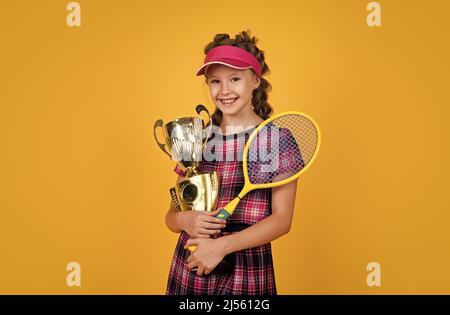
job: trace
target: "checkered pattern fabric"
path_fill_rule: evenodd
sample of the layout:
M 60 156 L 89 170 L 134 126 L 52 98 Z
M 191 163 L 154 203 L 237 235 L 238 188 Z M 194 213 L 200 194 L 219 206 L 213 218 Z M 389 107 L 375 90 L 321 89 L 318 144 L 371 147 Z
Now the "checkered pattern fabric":
M 188 234 L 183 231 L 180 235 L 174 253 L 170 268 L 166 292 L 169 295 L 185 295 L 189 294 L 202 295 L 252 295 L 277 294 L 271 248 L 271 243 L 240 251 L 235 253 L 235 265 L 233 271 L 225 274 L 212 274 L 201 277 L 190 271 L 187 265 L 187 259 L 189 255 L 189 251 L 183 248 L 189 238 Z M 238 133 L 226 135 L 216 133 L 207 143 L 204 149 L 204 158 L 200 165 L 199 170 L 203 173 L 217 171 L 220 178 L 220 192 L 217 209 L 221 208 L 236 197 L 244 185 L 244 180 L 242 164 L 243 149 L 252 129 Z M 249 192 L 240 202 L 228 221 L 228 225 L 236 223 L 254 224 L 271 214 L 271 188 L 267 189 L 259 189 Z M 174 169 L 177 174 L 186 175 L 177 164 Z M 223 232 L 213 238 L 220 237 L 231 232 Z M 206 159 L 207 154 L 214 156 L 214 160 Z

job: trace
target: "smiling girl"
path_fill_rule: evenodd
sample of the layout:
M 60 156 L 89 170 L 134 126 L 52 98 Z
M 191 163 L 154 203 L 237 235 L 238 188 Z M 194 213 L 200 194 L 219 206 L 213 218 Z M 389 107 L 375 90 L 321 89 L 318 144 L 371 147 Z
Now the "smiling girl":
M 277 294 L 271 248 L 270 242 L 289 232 L 293 215 L 297 180 L 274 188 L 252 190 L 244 196 L 227 222 L 215 217 L 219 210 L 213 212 L 187 211 L 178 213 L 172 204 L 166 216 L 166 224 L 170 230 L 180 234 L 171 264 L 167 286 L 166 294 L 235 294 L 248 295 Z M 273 110 L 267 101 L 271 86 L 263 76 L 269 72 L 263 51 L 256 46 L 257 38 L 249 36 L 249 30 L 236 35 L 233 40 L 228 34 L 219 34 L 203 49 L 206 55 L 204 63 L 197 71 L 197 76 L 204 75 L 215 109 L 212 118 L 215 135 L 206 144 L 205 150 L 213 151 L 215 159 L 203 159 L 199 168 L 201 173 L 217 171 L 220 177 L 220 192 L 217 209 L 220 209 L 236 197 L 244 185 L 244 178 L 242 166 L 243 147 L 253 129 L 270 116 Z M 178 165 L 173 170 L 179 175 L 177 183 L 183 180 L 186 175 Z M 186 248 L 192 245 L 198 247 L 192 253 Z

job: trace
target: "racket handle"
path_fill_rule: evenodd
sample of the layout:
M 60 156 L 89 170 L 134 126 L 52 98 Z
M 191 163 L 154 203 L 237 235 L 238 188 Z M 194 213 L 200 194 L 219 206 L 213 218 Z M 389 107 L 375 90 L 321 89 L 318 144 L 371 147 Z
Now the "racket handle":
M 224 219 L 224 220 L 228 219 L 228 216 L 229 218 L 231 214 L 226 210 L 225 209 L 221 209 L 219 213 L 216 216 L 216 218 Z
M 226 220 L 227 218 L 231 216 L 231 215 L 227 210 L 223 209 L 221 209 L 217 215 L 214 217 Z M 188 249 L 190 252 L 194 252 L 196 248 L 196 246 L 194 245 L 192 245 L 188 247 Z

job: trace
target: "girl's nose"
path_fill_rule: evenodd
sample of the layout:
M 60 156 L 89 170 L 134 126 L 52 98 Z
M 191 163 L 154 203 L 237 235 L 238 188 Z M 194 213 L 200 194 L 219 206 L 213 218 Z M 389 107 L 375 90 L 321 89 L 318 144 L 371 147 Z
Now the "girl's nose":
M 221 88 L 221 89 L 222 94 L 226 94 L 230 91 L 229 89 L 229 85 L 228 87 L 227 83 L 222 83 Z

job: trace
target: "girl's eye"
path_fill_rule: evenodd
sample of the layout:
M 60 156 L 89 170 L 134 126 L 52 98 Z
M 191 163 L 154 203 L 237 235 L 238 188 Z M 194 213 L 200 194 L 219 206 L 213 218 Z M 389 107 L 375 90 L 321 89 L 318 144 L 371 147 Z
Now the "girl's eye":
M 212 83 L 216 83 L 220 81 L 216 79 L 215 79 L 213 79 L 209 82 Z M 241 79 L 238 77 L 233 77 L 232 80 L 238 81 Z

